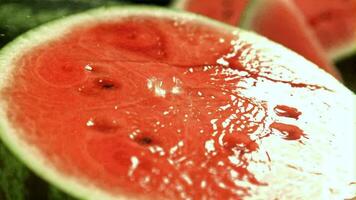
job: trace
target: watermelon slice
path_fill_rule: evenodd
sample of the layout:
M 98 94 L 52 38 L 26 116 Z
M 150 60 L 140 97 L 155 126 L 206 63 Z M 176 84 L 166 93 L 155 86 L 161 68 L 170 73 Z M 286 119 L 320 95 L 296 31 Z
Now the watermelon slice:
M 243 28 L 250 29 L 284 45 L 304 56 L 334 76 L 340 79 L 340 76 L 336 69 L 328 59 L 326 54 L 314 34 L 305 21 L 303 16 L 293 2 L 288 0 L 276 0 L 272 1 L 268 0 L 252 0 L 250 3 L 245 12 L 244 18 L 242 19 L 241 26 Z
M 239 24 L 243 28 L 252 30 L 269 38 L 270 39 L 282 44 L 291 49 L 304 56 L 340 80 L 342 78 L 335 67 L 328 58 L 326 53 L 313 32 L 309 27 L 302 14 L 294 4 L 292 1 L 284 0 L 245 0 L 239 1 L 223 0 L 211 1 L 204 3 L 200 0 L 192 0 L 188 1 L 181 1 L 174 6 L 197 13 L 234 25 Z
M 355 194 L 356 168 L 356 122 L 356 97 L 336 80 L 307 60 L 283 47 L 257 35 L 202 17 L 186 13 L 150 7 L 116 7 L 94 10 L 62 19 L 37 28 L 20 37 L 0 51 L 0 137 L 9 148 L 31 169 L 50 183 L 78 198 L 98 200 L 125 199 L 337 199 L 350 197 Z
M 302 11 L 309 25 L 311 26 L 330 58 L 334 60 L 339 60 L 356 52 L 356 0 L 330 0 L 326 2 L 323 0 L 293 0 L 301 11 Z

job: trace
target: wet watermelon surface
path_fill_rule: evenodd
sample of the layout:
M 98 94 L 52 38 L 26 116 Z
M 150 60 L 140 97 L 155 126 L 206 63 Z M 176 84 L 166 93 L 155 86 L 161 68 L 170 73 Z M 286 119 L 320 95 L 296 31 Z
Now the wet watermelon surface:
M 239 39 L 239 32 L 224 32 L 209 26 L 186 20 L 176 20 L 151 17 L 131 17 L 74 28 L 61 38 L 40 46 L 17 60 L 18 69 L 14 75 L 13 84 L 6 91 L 11 120 L 23 129 L 24 138 L 34 145 L 65 174 L 82 177 L 115 194 L 123 190 L 132 193 L 138 192 L 149 195 L 167 198 L 179 197 L 183 199 L 238 199 L 247 196 L 251 187 L 266 187 L 269 180 L 259 180 L 249 168 L 252 163 L 265 167 L 271 159 L 266 149 L 261 148 L 264 139 L 272 136 L 284 141 L 303 145 L 303 141 L 308 139 L 307 133 L 293 123 L 303 114 L 295 107 L 273 104 L 246 94 L 250 89 L 259 87 L 261 80 L 282 88 L 288 87 L 294 90 L 328 90 L 320 86 L 304 84 L 296 80 L 291 71 L 284 69 L 283 76 L 271 69 L 269 60 L 259 55 L 252 45 Z M 280 118 L 288 118 L 290 123 L 280 122 Z M 293 94 L 285 92 L 286 98 Z

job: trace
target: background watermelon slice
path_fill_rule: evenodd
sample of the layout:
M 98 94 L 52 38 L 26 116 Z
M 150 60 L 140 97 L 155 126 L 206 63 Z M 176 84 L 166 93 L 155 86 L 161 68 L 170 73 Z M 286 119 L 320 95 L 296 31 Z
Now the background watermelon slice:
M 305 0 L 294 0 L 294 1 L 306 19 L 309 25 L 315 33 L 321 44 L 326 51 L 329 57 L 335 60 L 354 54 L 356 51 L 356 0 L 328 0 L 330 1 L 318 0 L 313 1 Z
M 340 79 L 341 78 L 336 69 L 330 61 L 327 56 L 315 35 L 309 27 L 299 9 L 294 5 L 292 1 L 286 0 L 255 0 L 250 2 L 250 3 L 244 12 L 245 14 L 241 21 L 240 27 L 255 31 L 267 37 L 268 38 L 280 43 L 297 52 L 313 62 L 334 76 Z
M 0 199 L 29 199 L 33 200 L 42 199 L 69 199 L 69 197 L 64 195 L 51 187 L 48 191 L 48 185 L 29 172 L 24 166 L 11 156 L 9 154 L 1 145 L 0 150 L 1 156 L 0 161 L 0 171 L 1 169 L 0 178 Z M 34 20 L 33 23 L 28 23 L 28 20 L 36 19 L 36 13 L 30 12 L 25 16 L 23 15 L 23 9 L 37 11 L 43 8 L 42 4 L 33 4 L 33 1 L 29 4 L 24 1 L 21 3 L 17 3 L 13 5 L 13 11 L 6 16 L 6 12 L 0 12 L 0 17 L 4 16 L 4 20 L 0 20 L 1 23 L 0 40 L 2 44 L 10 40 L 18 34 L 31 27 L 43 22 L 46 18 L 39 18 L 42 20 Z M 346 83 L 352 88 L 353 73 L 352 68 L 355 62 L 352 58 L 341 63 L 340 66 L 345 66 L 342 68 L 348 71 L 344 73 L 345 78 L 349 76 L 349 79 L 346 79 Z M 54 2 L 55 8 L 61 7 L 66 10 L 66 7 L 71 8 L 72 3 L 55 1 L 49 1 L 45 4 L 50 5 Z M 45 12 L 49 19 L 55 18 L 64 14 L 57 14 L 55 9 L 46 9 Z M 17 23 L 9 19 L 16 19 L 12 16 L 18 16 Z M 9 1 L 5 1 L 0 3 L 6 7 Z M 95 5 L 103 5 L 102 0 Z M 79 6 L 81 10 L 87 7 L 85 6 Z M 10 32 L 13 30 L 17 30 L 14 32 Z M 165 4 L 168 2 L 162 2 Z M 82 0 L 81 2 L 86 2 Z M 11 17 L 7 16 L 11 15 Z

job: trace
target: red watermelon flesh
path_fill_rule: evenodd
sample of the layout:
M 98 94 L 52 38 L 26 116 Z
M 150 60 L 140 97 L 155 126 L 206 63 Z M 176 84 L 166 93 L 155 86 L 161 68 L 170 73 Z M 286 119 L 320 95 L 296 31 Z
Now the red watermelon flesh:
M 184 5 L 183 5 L 185 10 L 204 15 L 209 17 L 229 24 L 234 25 L 238 24 L 238 23 L 245 8 L 248 2 L 248 0 L 214 0 L 210 1 L 204 0 L 183 0 Z
M 314 1 L 306 0 L 294 0 L 294 1 L 305 17 L 309 25 L 310 25 L 320 41 L 324 49 L 330 54 L 337 49 L 345 47 L 350 45 L 349 43 L 356 45 L 356 0 L 312 0 Z
M 266 151 L 259 148 L 259 143 L 274 134 L 287 142 L 302 143 L 307 139 L 306 133 L 296 125 L 289 122 L 273 121 L 273 116 L 295 120 L 303 114 L 289 105 L 276 105 L 273 109 L 268 108 L 266 103 L 244 95 L 242 91 L 256 84 L 257 80 L 264 80 L 275 84 L 275 89 L 288 87 L 312 90 L 328 90 L 320 86 L 301 83 L 290 71 L 286 70 L 283 76 L 274 73 L 266 60 L 253 50 L 253 46 L 238 39 L 236 35 L 201 24 L 187 21 L 183 22 L 163 18 L 131 16 L 120 20 L 83 25 L 72 30 L 62 37 L 27 52 L 15 62 L 19 68 L 14 75 L 14 84 L 7 89 L 4 96 L 10 102 L 9 107 L 12 122 L 24 130 L 24 138 L 39 149 L 64 174 L 73 175 L 87 179 L 114 194 L 124 190 L 129 194 L 145 194 L 152 197 L 157 196 L 166 198 L 221 199 L 239 199 L 249 195 L 250 186 L 263 187 L 268 184 L 268 180 L 260 180 L 248 169 L 254 152 Z M 270 159 L 267 150 L 259 164 L 265 167 Z

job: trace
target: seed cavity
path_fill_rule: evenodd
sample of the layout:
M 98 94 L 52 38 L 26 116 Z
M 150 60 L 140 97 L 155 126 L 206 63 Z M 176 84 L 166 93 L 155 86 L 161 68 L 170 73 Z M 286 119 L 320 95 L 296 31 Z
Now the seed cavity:
M 152 145 L 154 141 L 152 136 L 150 136 L 152 135 L 146 132 L 142 132 L 140 133 L 139 134 L 134 136 L 133 140 L 138 144 L 143 146 L 147 146 Z
M 142 145 L 150 145 L 152 142 L 152 138 L 148 137 L 141 137 L 143 138 L 139 138 L 138 143 Z
M 78 88 L 78 90 L 81 94 L 88 95 L 93 95 L 101 93 L 105 91 L 113 91 L 119 88 L 119 83 L 109 78 L 105 78 L 92 78 L 88 80 L 82 85 Z
M 97 85 L 103 89 L 115 89 L 117 84 L 112 80 L 110 79 L 105 78 L 101 78 L 96 80 Z

